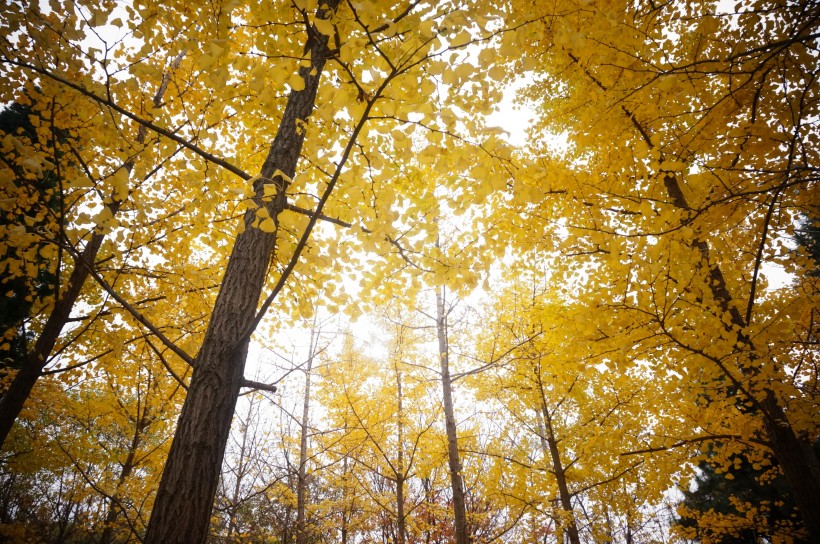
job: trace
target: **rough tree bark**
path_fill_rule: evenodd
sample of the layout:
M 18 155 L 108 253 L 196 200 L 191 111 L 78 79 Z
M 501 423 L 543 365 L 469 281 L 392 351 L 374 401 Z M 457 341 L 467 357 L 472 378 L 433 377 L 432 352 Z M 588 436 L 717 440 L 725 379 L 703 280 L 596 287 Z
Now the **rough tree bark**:
M 452 395 L 452 382 L 449 369 L 449 348 L 447 314 L 445 306 L 445 297 L 444 288 L 436 291 L 436 318 L 443 399 L 443 406 L 445 414 L 445 426 L 447 438 L 448 455 L 453 501 L 456 544 L 468 544 L 470 538 L 467 525 L 466 514 L 465 496 L 454 411 Z
M 251 227 L 256 212 L 250 211 L 245 214 L 245 230 L 236 238 L 201 348 L 195 359 L 192 378 L 163 474 L 144 542 L 148 544 L 200 544 L 206 542 L 212 508 L 224 452 L 241 383 L 249 344 L 249 329 L 253 325 L 261 293 L 266 279 L 270 258 L 277 242 L 276 235 Z M 304 89 L 290 92 L 281 123 L 254 187 L 257 205 L 267 206 L 271 217 L 276 219 L 286 203 L 287 178 L 293 179 L 306 132 L 298 129 L 300 124 L 306 122 L 313 109 L 321 75 L 329 53 L 326 37 L 310 26 L 305 51 L 310 53 L 311 66 L 302 66 L 299 72 L 305 83 Z M 263 202 L 264 184 L 271 179 L 279 186 L 279 195 L 269 203 Z M 325 0 L 317 13 L 318 18 L 327 19 L 340 0 Z

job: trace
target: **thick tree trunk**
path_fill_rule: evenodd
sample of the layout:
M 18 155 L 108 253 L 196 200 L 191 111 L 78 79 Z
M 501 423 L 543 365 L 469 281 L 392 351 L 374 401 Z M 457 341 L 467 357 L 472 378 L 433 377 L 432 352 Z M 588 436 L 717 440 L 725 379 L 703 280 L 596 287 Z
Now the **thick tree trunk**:
M 458 447 L 457 432 L 452 395 L 452 383 L 449 368 L 449 350 L 447 320 L 443 290 L 436 293 L 437 316 L 437 331 L 443 395 L 443 406 L 445 414 L 445 426 L 447 438 L 448 455 L 453 501 L 456 544 L 467 544 L 470 540 L 467 524 L 464 486 L 462 475 L 462 469 Z
M 764 422 L 766 433 L 775 456 L 791 488 L 792 497 L 797 505 L 809 534 L 809 541 L 820 542 L 820 466 L 811 446 L 807 441 L 798 439 L 785 414 L 770 389 L 761 402 L 761 406 L 765 413 Z
M 212 508 L 224 452 L 241 383 L 249 344 L 248 330 L 252 326 L 272 253 L 276 245 L 276 233 L 267 233 L 251 226 L 256 212 L 252 210 L 245 214 L 245 229 L 236 239 L 202 346 L 196 358 L 192 378 L 163 474 L 144 542 L 148 544 L 200 544 L 206 542 Z M 293 179 L 306 132 L 298 128 L 312 112 L 323 67 L 329 55 L 326 38 L 311 28 L 305 50 L 310 52 L 311 66 L 299 68 L 306 87 L 300 91 L 292 91 L 288 98 L 280 126 L 254 188 L 258 205 L 267 205 L 271 217 L 276 218 L 284 206 L 287 181 L 278 171 Z M 282 188 L 277 198 L 269 204 L 262 203 L 263 184 L 273 179 Z M 335 10 L 340 0 L 326 0 L 323 5 Z M 326 18 L 328 14 L 320 8 L 318 18 Z

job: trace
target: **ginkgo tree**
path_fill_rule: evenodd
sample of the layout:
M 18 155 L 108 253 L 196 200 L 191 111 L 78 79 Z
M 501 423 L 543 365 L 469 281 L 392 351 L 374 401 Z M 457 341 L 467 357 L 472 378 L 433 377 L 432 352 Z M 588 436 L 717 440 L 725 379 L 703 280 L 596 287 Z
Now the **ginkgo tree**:
M 687 482 L 689 452 L 682 450 L 638 453 L 656 428 L 670 436 L 687 431 L 686 422 L 678 422 L 665 406 L 683 400 L 661 395 L 658 377 L 639 366 L 623 373 L 614 371 L 624 354 L 617 341 L 586 325 L 595 323 L 597 308 L 555 297 L 548 274 L 543 273 L 544 260 L 519 255 L 515 273 L 487 311 L 495 316 L 490 333 L 483 336 L 477 347 L 478 359 L 493 361 L 481 372 L 467 378 L 480 402 L 498 408 L 497 425 L 502 429 L 484 450 L 497 471 L 504 471 L 502 489 L 536 519 L 551 522 L 559 541 L 578 542 L 624 539 L 626 534 L 649 537 L 653 531 L 643 528 L 656 520 L 656 514 L 648 506 L 661 504 L 671 482 Z
M 91 539 L 104 543 L 135 540 L 144 530 L 167 451 L 184 384 L 165 379 L 167 370 L 144 338 L 98 358 L 93 376 L 82 377 L 65 372 L 44 376 L 21 417 L 22 421 L 9 436 L 10 454 L 3 459 L 2 473 L 9 493 L 16 495 L 14 503 L 4 505 L 5 512 L 15 512 L 13 519 L 5 519 L 7 537 L 17 531 L 27 533 L 32 540 L 59 541 L 57 534 L 65 530 L 65 541 Z M 59 516 L 43 516 L 42 504 L 47 501 L 64 505 Z M 15 488 L 15 478 L 26 475 L 40 484 Z M 102 342 L 117 332 L 97 331 Z M 127 364 L 134 374 L 123 376 L 119 368 Z M 42 498 L 31 500 L 34 488 L 41 488 Z M 55 481 L 65 481 L 64 485 L 54 486 Z
M 577 288 L 575 296 L 596 302 L 606 319 L 595 322 L 603 335 L 623 338 L 623 349 L 653 357 L 694 391 L 701 404 L 735 410 L 702 410 L 701 429 L 719 429 L 726 439 L 711 444 L 726 449 L 718 469 L 731 472 L 733 451 L 743 449 L 758 462 L 772 455 L 785 475 L 811 537 L 818 538 L 817 512 L 820 507 L 820 466 L 810 446 L 817 436 L 816 388 L 811 366 L 797 364 L 795 356 L 816 304 L 816 294 L 770 284 L 766 279 L 767 266 L 778 265 L 799 276 L 805 263 L 793 259 L 788 240 L 798 216 L 809 211 L 816 191 L 818 82 L 816 78 L 817 6 L 805 4 L 686 2 L 620 7 L 603 1 L 580 5 L 570 2 L 546 6 L 539 32 L 521 45 L 541 59 L 527 93 L 542 111 L 535 130 L 545 141 L 534 150 L 542 156 L 550 186 L 566 192 L 518 208 L 536 224 L 544 224 L 556 243 L 548 248 L 575 257 L 573 266 L 556 267 L 557 281 Z M 522 244 L 533 245 L 545 230 L 520 231 Z M 551 146 L 546 138 L 559 133 L 567 146 Z M 589 281 L 577 281 L 581 269 Z
M 389 327 L 391 339 L 386 360 L 366 359 L 356 354 L 352 338 L 347 338 L 339 360 L 329 362 L 322 371 L 322 396 L 329 411 L 327 421 L 331 428 L 321 440 L 327 445 L 329 463 L 346 470 L 348 482 L 340 482 L 345 491 L 338 505 L 345 509 L 350 508 L 354 496 L 363 515 L 357 529 L 361 537 L 380 534 L 387 535 L 390 541 L 406 543 L 418 541 L 424 530 L 424 520 L 418 519 L 420 507 L 426 499 L 419 481 L 433 479 L 433 472 L 445 462 L 443 441 L 435 423 L 439 416 L 430 392 L 431 386 L 421 370 L 413 364 L 417 357 L 418 332 L 400 323 Z M 370 371 L 363 374 L 357 370 L 366 368 Z M 352 536 L 354 524 L 347 529 Z
M 379 242 L 392 231 L 395 211 L 372 207 L 372 215 L 354 205 L 376 187 L 370 180 L 391 179 L 397 168 L 375 150 L 386 141 L 412 149 L 414 134 L 432 134 L 434 142 L 469 141 L 483 114 L 500 94 L 462 51 L 471 42 L 488 44 L 497 33 L 499 8 L 487 3 L 426 4 L 415 2 L 384 8 L 376 3 L 343 3 L 283 2 L 269 7 L 231 2 L 203 5 L 87 5 L 11 6 L 4 17 L 6 39 L 2 61 L 10 95 L 25 87 L 42 95 L 38 103 L 68 103 L 79 124 L 94 119 L 82 132 L 89 143 L 74 145 L 77 150 L 93 152 L 95 161 L 78 153 L 74 186 L 102 181 L 109 186 L 78 205 L 77 225 L 92 223 L 92 240 L 113 232 L 119 241 L 138 231 L 147 254 L 157 250 L 187 267 L 196 257 L 181 250 L 199 247 L 213 265 L 228 259 L 210 319 L 195 358 L 177 345 L 109 279 L 94 271 L 93 259 L 81 255 L 92 243 L 76 246 L 73 255 L 78 268 L 92 275 L 101 289 L 179 356 L 195 367 L 148 529 L 146 541 L 202 541 L 205 537 L 222 454 L 242 376 L 250 336 L 291 275 L 304 278 L 294 284 L 289 304 L 304 310 L 317 285 L 331 278 L 335 265 L 321 245 L 307 243 L 315 224 L 326 217 L 343 229 L 361 224 Z M 118 218 L 120 203 L 130 195 L 129 174 L 141 181 L 156 174 L 163 182 L 149 185 L 151 198 L 134 202 L 128 222 Z M 172 238 L 181 245 L 172 248 L 150 216 L 173 217 L 186 236 Z M 152 102 L 144 88 L 149 81 L 166 93 Z M 38 54 L 47 41 L 63 44 L 44 57 Z M 428 158 L 441 151 L 442 145 L 431 145 L 420 153 Z M 260 308 L 260 296 L 267 283 L 270 291 Z M 74 307 L 66 296 L 64 314 Z M 490 159 L 494 145 L 483 146 Z M 28 371 L 37 374 L 42 359 Z M 68 282 L 79 291 L 82 282 Z M 468 158 L 461 169 L 474 166 Z M 56 247 L 68 248 L 59 238 Z
M 813 209 L 817 164 L 817 5 L 760 1 L 651 3 L 593 2 L 303 0 L 134 3 L 53 0 L 0 7 L 0 87 L 4 101 L 26 110 L 26 124 L 0 134 L 0 255 L 5 295 L 17 312 L 4 318 L 2 353 L 24 354 L 4 371 L 0 439 L 13 448 L 13 423 L 49 391 L 110 380 L 113 404 L 140 390 L 133 378 L 149 367 L 159 391 L 187 391 L 145 536 L 145 542 L 205 542 L 237 397 L 244 386 L 271 393 L 276 387 L 243 376 L 252 336 L 325 307 L 354 316 L 401 298 L 407 307 L 426 284 L 462 296 L 479 286 L 495 289 L 488 270 L 510 268 L 513 285 L 524 254 L 550 255 L 552 305 L 531 310 L 525 322 L 549 330 L 562 323 L 575 334 L 535 338 L 527 331 L 503 331 L 506 308 L 468 331 L 480 369 L 467 397 L 503 406 L 505 418 L 481 420 L 449 451 L 454 476 L 459 472 L 457 454 L 469 452 L 463 521 L 512 520 L 497 531 L 474 531 L 475 538 L 514 537 L 516 519 L 544 539 L 555 526 L 575 540 L 611 537 L 602 527 L 616 519 L 630 539 L 641 517 L 630 497 L 659 501 L 664 480 L 706 459 L 728 475 L 741 458 L 785 474 L 812 538 L 820 533 L 811 512 L 820 510 L 818 462 L 807 446 L 817 438 L 815 328 L 816 284 L 767 285 L 764 275 L 772 264 L 798 275 L 808 268 L 790 247 L 794 223 Z M 416 481 L 392 452 L 376 464 L 374 453 L 389 436 L 387 421 L 362 415 L 345 439 L 322 478 L 331 484 L 362 477 L 373 486 L 340 484 L 336 499 L 314 507 L 339 523 L 343 541 L 375 529 L 369 511 L 396 525 L 381 536 L 434 538 L 433 521 L 445 511 L 444 468 L 431 461 Z M 517 152 L 483 120 L 513 81 L 537 116 L 528 144 Z M 431 401 L 397 405 L 391 425 L 413 409 L 431 430 L 417 433 L 419 453 L 444 460 Z M 408 392 L 408 372 L 395 361 L 383 368 L 360 361 L 363 371 L 384 378 L 372 394 L 392 402 Z M 623 437 L 625 450 L 606 460 L 595 424 Z M 398 479 L 407 486 L 419 515 L 399 514 Z M 73 467 L 85 469 L 96 454 L 80 440 Z M 280 500 L 290 516 L 289 489 L 282 485 L 259 501 Z M 643 402 L 644 380 L 657 382 L 653 405 Z M 503 358 L 481 348 L 504 337 Z M 365 511 L 366 494 L 378 495 L 384 508 Z M 127 517 L 125 508 L 112 508 L 112 527 Z M 612 407 L 625 420 L 619 427 L 604 415 Z M 116 367 L 123 346 L 143 346 L 127 357 Z M 153 496 L 153 480 L 145 479 L 144 497 Z M 360 454 L 374 470 L 355 463 Z

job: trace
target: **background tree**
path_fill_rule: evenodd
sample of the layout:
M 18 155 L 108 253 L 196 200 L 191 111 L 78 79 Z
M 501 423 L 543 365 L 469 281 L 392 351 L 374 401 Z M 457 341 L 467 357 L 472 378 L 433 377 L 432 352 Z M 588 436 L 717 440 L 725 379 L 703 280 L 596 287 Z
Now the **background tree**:
M 98 359 L 94 377 L 83 377 L 69 371 L 48 375 L 41 380 L 43 391 L 35 391 L 9 440 L 13 453 L 3 458 L 2 473 L 8 488 L 4 522 L 7 531 L 25 533 L 48 542 L 84 542 L 90 539 L 101 543 L 138 541 L 149 515 L 182 389 L 180 383 L 164 381 L 167 371 L 151 348 L 144 342 L 126 344 L 119 350 Z M 124 378 L 118 369 L 134 360 L 140 363 L 129 366 L 135 373 Z M 24 476 L 29 479 L 28 486 L 38 483 L 39 490 L 14 485 Z M 57 506 L 50 512 L 41 507 L 49 502 Z M 109 330 L 109 337 L 99 338 L 104 342 L 117 334 Z
M 724 395 L 707 394 L 714 415 L 722 402 L 742 409 L 720 411 L 721 423 L 703 421 L 702 428 L 723 427 L 720 433 L 739 437 L 739 442 L 722 441 L 727 469 L 732 451 L 746 448 L 765 458 L 764 443 L 779 461 L 807 523 L 813 525 L 820 495 L 817 460 L 809 447 L 815 436 L 813 393 L 805 388 L 810 372 L 794 374 L 792 345 L 806 325 L 795 325 L 794 315 L 805 315 L 817 293 L 806 296 L 787 289 L 767 289 L 763 264 L 780 262 L 788 251 L 783 242 L 797 211 L 808 209 L 813 194 L 815 156 L 809 143 L 816 137 L 817 90 L 811 52 L 817 39 L 804 25 L 817 17 L 815 5 L 773 6 L 774 19 L 753 8 L 720 14 L 721 6 L 710 4 L 669 3 L 659 8 L 641 7 L 621 13 L 600 3 L 585 9 L 569 4 L 551 7 L 540 34 L 528 42 L 545 60 L 537 68 L 545 76 L 529 89 L 543 109 L 541 135 L 563 131 L 568 143 L 563 152 L 540 148 L 553 157 L 544 163 L 557 167 L 551 186 L 567 188 L 563 197 L 542 201 L 541 206 L 523 211 L 536 219 L 561 216 L 570 236 L 555 232 L 556 248 L 588 264 L 575 263 L 559 282 L 573 286 L 570 278 L 586 265 L 591 273 L 587 286 L 590 300 L 601 300 L 609 322 L 597 325 L 605 335 L 619 336 L 636 355 L 650 352 L 695 389 L 723 381 Z M 622 331 L 643 331 L 628 341 Z M 764 44 L 756 28 L 766 26 Z M 681 40 L 667 40 L 674 28 Z M 605 142 L 621 142 L 617 150 Z
M 21 307 L 28 336 L 15 335 L 21 318 L 7 319 L 9 338 L 32 338 L 29 354 L 0 402 L 0 431 L 7 434 L 2 469 L 8 533 L 27 538 L 202 542 L 210 538 L 447 541 L 455 538 L 452 485 L 445 464 L 447 431 L 458 430 L 454 473 L 464 485 L 464 517 L 473 540 L 648 540 L 665 538 L 670 487 L 686 487 L 702 461 L 726 478 L 748 465 L 769 477 L 781 469 L 803 514 L 816 509 L 817 376 L 814 262 L 795 254 L 793 229 L 814 210 L 817 129 L 815 4 L 669 2 L 661 6 L 598 2 L 349 2 L 278 1 L 266 6 L 243 1 L 110 3 L 54 1 L 0 7 L 0 84 L 5 102 L 30 107 L 32 132 L 2 137 L 3 280 L 36 288 L 42 264 L 54 275 L 54 292 Z M 488 310 L 448 328 L 444 350 L 430 328 L 419 333 L 402 316 L 388 334 L 328 351 L 311 384 L 310 419 L 300 379 L 271 385 L 243 377 L 252 341 L 266 343 L 322 309 L 355 316 L 417 306 L 428 285 L 466 301 L 479 286 L 494 299 Z M 222 462 L 242 387 L 264 392 L 271 431 L 265 446 Z M 526 142 L 515 150 L 485 117 L 510 87 L 537 113 Z M 163 443 L 188 390 L 160 485 L 156 462 L 143 448 Z M 437 378 L 446 369 L 458 387 L 450 417 L 441 418 Z M 59 214 L 39 199 L 35 184 L 53 174 L 60 197 Z M 547 263 L 550 272 L 532 281 L 533 255 Z M 252 416 L 233 435 L 252 439 Z M 778 267 L 800 282 L 771 282 Z M 737 512 L 764 511 L 735 497 Z
M 31 339 L 27 327 L 33 309 L 42 306 L 44 298 L 53 294 L 55 279 L 49 261 L 43 256 L 51 253 L 46 244 L 37 241 L 39 237 L 38 230 L 47 230 L 54 217 L 59 215 L 58 194 L 53 173 L 40 171 L 39 177 L 36 171 L 27 172 L 23 163 L 26 157 L 20 155 L 15 148 L 14 143 L 22 147 L 27 142 L 37 141 L 37 131 L 28 116 L 34 115 L 30 106 L 13 103 L 0 113 L 0 128 L 5 144 L 2 149 L 5 178 L 3 187 L 4 201 L 15 203 L 3 210 L 4 240 L 16 240 L 15 245 L 7 245 L 3 259 L 5 267 L 2 283 L 5 295 L 0 302 L 1 327 L 4 332 L 3 343 L 0 353 L 4 367 L 19 370 L 23 364 Z M 21 231 L 19 223 L 21 215 L 28 218 Z

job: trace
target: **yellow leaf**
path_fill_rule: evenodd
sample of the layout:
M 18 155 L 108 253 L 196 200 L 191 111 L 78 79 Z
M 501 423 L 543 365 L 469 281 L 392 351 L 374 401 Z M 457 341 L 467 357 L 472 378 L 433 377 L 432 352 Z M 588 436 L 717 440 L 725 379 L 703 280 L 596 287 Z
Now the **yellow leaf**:
M 681 171 L 685 169 L 685 163 L 678 161 L 671 160 L 669 161 L 665 161 L 659 165 L 659 170 L 672 172 Z
M 494 50 L 490 48 L 484 48 L 479 54 L 478 58 L 479 64 L 483 69 L 491 65 L 495 59 L 496 54 Z
M 451 42 L 451 47 L 455 48 L 464 46 L 469 43 L 472 39 L 471 35 L 467 30 L 463 30 L 453 38 Z
M 317 31 L 322 34 L 326 36 L 332 36 L 334 33 L 334 26 L 329 20 L 316 18 L 314 21 L 314 25 Z
M 104 206 L 99 213 L 98 213 L 91 219 L 97 226 L 102 226 L 111 219 L 113 218 L 113 214 L 111 210 L 108 206 Z
M 287 82 L 293 91 L 301 91 L 305 89 L 305 81 L 298 73 L 294 73 L 288 78 Z
M 267 183 L 263 185 L 263 193 L 262 198 L 266 199 L 273 198 L 276 194 L 278 189 L 276 184 L 272 183 Z
M 276 225 L 274 221 L 269 217 L 262 221 L 259 225 L 259 229 L 267 233 L 273 233 L 276 229 Z
M 108 14 L 103 11 L 94 11 L 91 17 L 88 22 L 90 26 L 95 27 L 100 26 L 105 24 L 107 19 Z
M 383 114 L 387 116 L 394 116 L 396 112 L 396 105 L 395 101 L 388 99 L 380 102 L 381 109 Z
M 504 67 L 500 65 L 495 65 L 488 70 L 487 75 L 495 81 L 499 81 L 503 79 L 506 75 L 506 71 Z
M 129 179 L 129 172 L 124 168 L 120 168 L 113 174 L 112 179 L 113 188 L 112 195 L 115 200 L 119 201 L 123 201 L 128 197 L 129 191 L 129 187 L 128 183 Z

